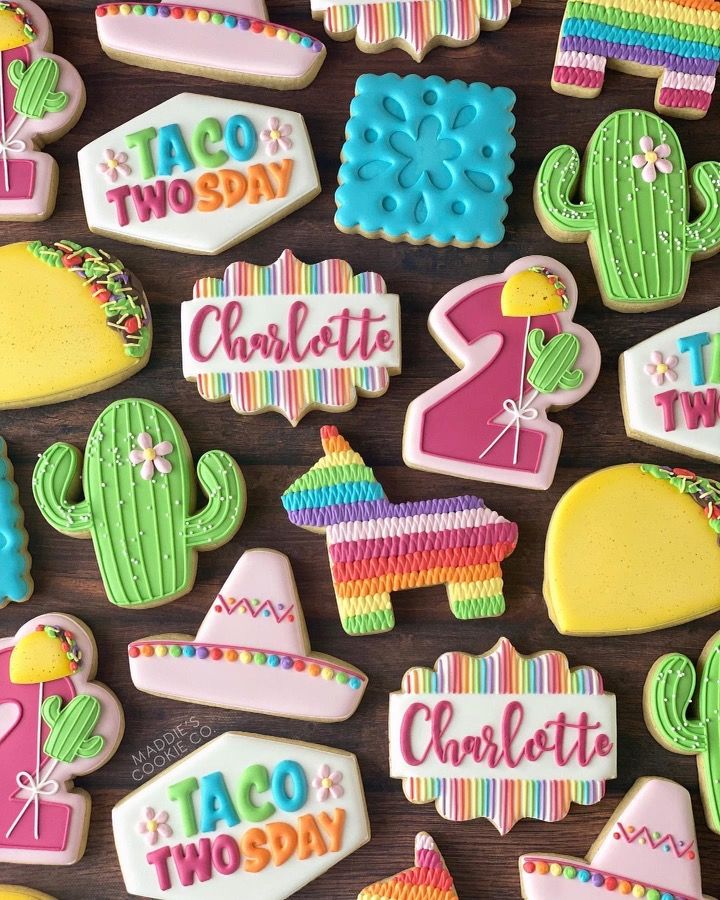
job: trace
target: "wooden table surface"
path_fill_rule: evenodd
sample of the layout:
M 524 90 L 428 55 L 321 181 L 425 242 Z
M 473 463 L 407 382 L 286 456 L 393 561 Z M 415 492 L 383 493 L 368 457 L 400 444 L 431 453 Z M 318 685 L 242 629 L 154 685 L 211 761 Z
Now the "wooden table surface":
M 125 896 L 111 833 L 111 808 L 137 784 L 137 754 L 184 723 L 204 734 L 236 729 L 319 742 L 355 752 L 361 764 L 373 836 L 370 843 L 298 894 L 304 898 L 353 900 L 364 885 L 411 864 L 414 834 L 424 828 L 434 835 L 455 877 L 462 900 L 519 897 L 517 858 L 523 851 L 542 850 L 583 856 L 617 803 L 639 775 L 674 777 L 692 791 L 706 893 L 720 895 L 720 840 L 705 828 L 694 759 L 665 752 L 646 731 L 641 712 L 642 683 L 651 664 L 664 651 L 679 650 L 695 658 L 720 622 L 718 615 L 670 630 L 623 638 L 578 639 L 559 635 L 548 618 L 542 594 L 544 536 L 557 498 L 578 478 L 600 467 L 630 461 L 689 462 L 625 437 L 618 393 L 617 357 L 624 348 L 717 303 L 720 257 L 694 264 L 685 302 L 673 309 L 647 315 L 621 315 L 602 307 L 585 245 L 557 245 L 543 233 L 532 210 L 532 184 L 542 157 L 561 141 L 583 149 L 599 120 L 621 107 L 653 108 L 654 82 L 611 72 L 600 99 L 583 102 L 554 94 L 549 83 L 563 7 L 561 0 L 525 0 L 502 31 L 487 33 L 468 49 L 434 49 L 420 66 L 401 51 L 366 56 L 351 43 L 326 42 L 329 55 L 315 83 L 303 91 L 283 93 L 128 67 L 104 57 L 96 37 L 92 0 L 44 3 L 54 29 L 56 52 L 76 64 L 87 86 L 87 108 L 75 130 L 49 149 L 60 163 L 61 185 L 54 217 L 41 225 L 1 224 L 2 243 L 27 239 L 92 241 L 119 255 L 142 280 L 153 309 L 155 341 L 150 364 L 139 376 L 109 391 L 66 404 L 0 414 L 0 431 L 8 442 L 26 515 L 36 588 L 30 603 L 1 611 L 2 633 L 12 635 L 25 620 L 47 611 L 65 611 L 83 618 L 94 630 L 100 653 L 98 677 L 117 693 L 125 709 L 126 734 L 117 754 L 102 770 L 78 781 L 93 794 L 92 820 L 86 855 L 69 869 L 0 865 L 0 881 L 25 883 L 66 900 L 110 900 Z M 617 693 L 619 773 L 601 804 L 574 808 L 556 825 L 524 819 L 504 838 L 484 819 L 462 824 L 443 821 L 431 805 L 413 806 L 404 798 L 400 782 L 388 779 L 387 700 L 409 666 L 430 666 L 443 651 L 485 652 L 504 634 L 524 653 L 559 648 L 573 664 L 598 667 L 609 690 Z M 401 460 L 401 436 L 407 403 L 456 369 L 426 330 L 426 315 L 446 290 L 473 277 L 500 272 L 515 258 L 534 252 L 554 256 L 572 268 L 580 289 L 576 320 L 593 330 L 604 359 L 598 383 L 585 399 L 556 417 L 566 435 L 555 483 L 548 492 L 534 492 L 432 475 L 408 469 Z M 84 218 L 75 153 L 87 142 L 158 103 L 186 90 L 283 106 L 304 114 L 319 163 L 323 192 L 312 204 L 216 259 L 184 255 L 91 237 Z M 208 405 L 181 374 L 179 305 L 200 275 L 218 275 L 235 259 L 270 264 L 287 246 L 308 263 L 332 256 L 347 259 L 356 271 L 377 270 L 401 297 L 404 368 L 381 399 L 361 399 L 355 409 L 342 415 L 312 412 L 294 429 L 278 414 L 239 418 L 227 404 Z M 236 538 L 218 551 L 200 555 L 195 590 L 167 607 L 135 612 L 111 607 L 103 592 L 91 543 L 63 537 L 44 522 L 31 497 L 31 473 L 38 453 L 59 439 L 84 447 L 91 424 L 109 402 L 125 396 L 143 396 L 167 406 L 182 424 L 195 457 L 211 447 L 227 449 L 241 465 L 248 487 L 248 514 Z M 349 103 L 359 74 L 388 71 L 485 81 L 517 92 L 515 172 L 505 241 L 491 250 L 420 247 L 343 235 L 334 228 L 334 188 Z M 453 619 L 442 587 L 407 592 L 396 597 L 397 627 L 386 636 L 348 637 L 339 624 L 323 538 L 290 525 L 279 501 L 282 490 L 320 456 L 319 426 L 336 423 L 374 468 L 389 497 L 395 501 L 476 493 L 520 526 L 519 548 L 505 564 L 507 611 L 503 618 L 464 622 Z M 194 634 L 211 600 L 239 555 L 250 547 L 273 547 L 290 555 L 314 648 L 350 661 L 370 674 L 370 686 L 358 712 L 348 723 L 317 725 L 159 700 L 137 691 L 129 680 L 126 649 L 129 640 L 168 630 Z M 720 140 L 720 98 L 703 122 L 675 121 L 689 164 L 717 157 Z M 311 20 L 308 0 L 271 0 L 270 18 L 323 37 L 322 25 Z M 719 468 L 703 462 L 697 470 L 718 478 Z

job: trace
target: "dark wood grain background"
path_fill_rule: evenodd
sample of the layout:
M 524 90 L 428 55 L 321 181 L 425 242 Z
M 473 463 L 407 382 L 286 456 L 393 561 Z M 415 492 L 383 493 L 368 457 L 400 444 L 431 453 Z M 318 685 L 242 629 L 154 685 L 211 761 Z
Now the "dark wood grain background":
M 126 712 L 126 735 L 115 757 L 102 770 L 79 781 L 94 797 L 90 834 L 85 858 L 70 868 L 0 866 L 0 881 L 25 883 L 66 900 L 111 900 L 125 896 L 111 833 L 111 808 L 138 784 L 134 754 L 194 716 L 215 735 L 231 728 L 325 743 L 356 752 L 363 773 L 373 837 L 369 844 L 299 893 L 303 898 L 353 900 L 365 884 L 411 864 L 415 831 L 427 829 L 438 839 L 463 900 L 518 897 L 517 857 L 523 851 L 544 850 L 583 856 L 618 801 L 640 775 L 675 777 L 692 791 L 707 894 L 720 894 L 720 840 L 704 827 L 694 759 L 666 753 L 648 734 L 641 716 L 642 685 L 649 666 L 663 651 L 680 650 L 695 658 L 720 622 L 717 615 L 675 629 L 624 638 L 577 639 L 559 636 L 548 617 L 541 593 L 545 531 L 556 501 L 576 479 L 600 467 L 627 461 L 688 462 L 625 437 L 618 394 L 617 357 L 628 346 L 719 302 L 720 257 L 694 264 L 685 302 L 673 309 L 647 315 L 622 315 L 602 308 L 585 245 L 560 245 L 547 238 L 536 221 L 531 200 L 533 180 L 544 153 L 563 140 L 583 149 L 597 123 L 615 108 L 652 108 L 655 84 L 648 80 L 612 73 L 599 100 L 581 101 L 555 95 L 548 86 L 563 7 L 561 0 L 525 0 L 502 31 L 485 34 L 468 49 L 437 48 L 418 66 L 400 50 L 373 56 L 327 38 L 328 58 L 315 83 L 303 91 L 282 93 L 133 68 L 105 58 L 96 39 L 92 0 L 44 3 L 54 28 L 56 52 L 75 63 L 87 85 L 88 105 L 76 129 L 49 149 L 60 162 L 61 184 L 55 215 L 44 224 L 0 224 L 2 243 L 35 238 L 92 240 L 119 255 L 142 280 L 154 312 L 155 342 L 150 365 L 138 376 L 108 392 L 56 406 L 0 414 L 0 431 L 8 441 L 26 514 L 36 591 L 29 604 L 0 611 L 1 633 L 11 635 L 28 617 L 61 610 L 80 616 L 94 629 L 100 655 L 98 677 L 118 693 Z M 572 663 L 597 666 L 619 702 L 619 772 L 604 801 L 591 808 L 573 807 L 565 820 L 553 825 L 525 819 L 503 838 L 485 819 L 462 824 L 443 821 L 432 806 L 412 806 L 388 774 L 386 722 L 388 692 L 398 689 L 407 667 L 432 664 L 444 650 L 486 651 L 504 634 L 524 653 L 550 649 L 564 650 Z M 463 481 L 410 470 L 401 463 L 401 436 L 409 401 L 456 370 L 426 330 L 426 314 L 446 291 L 469 278 L 501 271 L 515 258 L 531 253 L 553 255 L 570 267 L 579 283 L 578 321 L 595 332 L 603 353 L 602 375 L 587 398 L 556 417 L 566 434 L 555 484 L 543 493 Z M 200 275 L 218 275 L 237 258 L 268 265 L 287 246 L 308 263 L 332 256 L 346 258 L 357 271 L 376 269 L 401 298 L 404 353 L 403 371 L 382 399 L 362 399 L 353 411 L 340 415 L 312 412 L 294 429 L 278 414 L 239 418 L 227 404 L 207 405 L 181 374 L 179 305 Z M 191 256 L 91 238 L 83 212 L 75 154 L 83 145 L 148 108 L 185 90 L 283 106 L 300 111 L 307 120 L 322 179 L 323 195 L 287 219 L 217 258 Z M 193 593 L 166 607 L 129 612 L 110 605 L 104 595 L 91 544 L 61 536 L 45 523 L 31 499 L 31 473 L 38 453 L 59 439 L 84 447 L 91 424 L 107 403 L 124 396 L 146 397 L 167 406 L 182 424 L 196 459 L 209 448 L 227 449 L 240 463 L 248 485 L 248 514 L 237 537 L 218 551 L 201 554 Z M 515 169 L 506 238 L 493 250 L 418 247 L 343 235 L 333 227 L 335 179 L 349 106 L 359 74 L 390 71 L 485 81 L 517 92 Z M 377 473 L 389 497 L 395 501 L 476 493 L 520 525 L 519 547 L 505 565 L 507 613 L 497 620 L 459 622 L 451 616 L 443 587 L 417 590 L 396 596 L 396 630 L 380 637 L 350 638 L 339 625 L 323 538 L 289 525 L 278 498 L 284 488 L 320 456 L 318 428 L 327 422 L 338 424 Z M 134 689 L 128 675 L 126 647 L 129 640 L 169 630 L 194 634 L 209 603 L 243 549 L 273 546 L 291 557 L 314 648 L 353 662 L 370 675 L 370 686 L 358 713 L 344 725 L 315 725 L 155 699 Z M 689 164 L 718 157 L 720 150 L 720 97 L 704 122 L 675 121 Z M 270 0 L 270 18 L 323 37 L 322 25 L 311 20 L 308 0 Z M 718 478 L 719 467 L 698 463 L 698 471 Z

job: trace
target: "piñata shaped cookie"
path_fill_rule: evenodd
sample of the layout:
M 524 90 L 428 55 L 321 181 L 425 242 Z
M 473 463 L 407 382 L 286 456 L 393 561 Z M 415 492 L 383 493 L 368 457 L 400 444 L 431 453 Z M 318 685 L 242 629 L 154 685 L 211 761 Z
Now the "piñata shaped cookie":
M 363 889 L 356 900 L 381 900 L 386 897 L 395 900 L 458 900 L 452 877 L 443 858 L 432 837 L 427 832 L 419 832 L 415 839 L 415 865 L 388 878 L 374 883 Z

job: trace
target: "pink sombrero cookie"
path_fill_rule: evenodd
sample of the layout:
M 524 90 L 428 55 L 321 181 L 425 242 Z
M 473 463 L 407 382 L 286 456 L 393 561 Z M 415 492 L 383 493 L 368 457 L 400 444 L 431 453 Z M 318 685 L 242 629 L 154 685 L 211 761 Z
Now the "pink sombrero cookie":
M 548 854 L 526 854 L 519 859 L 522 895 L 525 900 L 593 900 L 599 887 L 603 895 L 641 897 L 645 900 L 713 900 L 702 893 L 701 874 L 691 801 L 688 791 L 677 783 L 662 778 L 643 778 L 638 780 L 618 807 L 584 860 Z
M 214 600 L 195 638 L 184 635 L 163 635 L 134 642 L 128 648 L 131 677 L 137 689 L 159 696 L 227 708 L 316 721 L 340 721 L 349 718 L 356 710 L 367 684 L 367 676 L 346 663 L 311 650 L 291 566 L 287 557 L 273 550 L 255 549 L 244 553 Z
M 323 63 L 326 53 L 324 45 L 311 36 L 268 22 L 264 0 L 217 0 L 219 7 L 197 5 L 187 0 L 162 2 L 103 3 L 96 8 L 96 21 L 100 42 L 107 55 L 123 62 L 148 68 L 185 73 L 226 81 L 283 89 L 303 88 L 312 82 Z

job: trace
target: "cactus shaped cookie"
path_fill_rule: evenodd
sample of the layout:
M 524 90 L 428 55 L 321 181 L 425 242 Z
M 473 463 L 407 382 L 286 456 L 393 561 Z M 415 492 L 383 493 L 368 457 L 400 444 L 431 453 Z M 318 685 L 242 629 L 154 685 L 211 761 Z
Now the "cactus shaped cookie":
M 207 451 L 197 462 L 197 476 L 208 503 L 196 510 L 191 450 L 178 423 L 165 408 L 144 399 L 123 399 L 112 404 L 102 412 L 90 432 L 84 459 L 76 447 L 63 443 L 54 444 L 40 456 L 33 478 L 33 490 L 38 506 L 49 523 L 60 532 L 75 537 L 92 538 L 105 589 L 111 603 L 132 608 L 161 605 L 187 593 L 194 584 L 198 551 L 214 549 L 230 540 L 241 526 L 246 506 L 245 484 L 240 469 L 230 455 L 220 450 Z M 84 497 L 80 496 L 81 466 Z
M 657 660 L 647 676 L 644 694 L 644 711 L 646 723 L 656 740 L 672 752 L 696 756 L 701 790 L 707 825 L 714 832 L 720 834 L 720 631 L 707 642 L 700 657 L 697 673 L 691 660 L 681 653 L 670 653 Z M 696 713 L 695 719 L 687 715 L 691 703 Z
M 720 162 L 702 162 L 688 170 L 681 145 L 675 131 L 655 114 L 637 110 L 621 110 L 607 117 L 597 128 L 588 145 L 582 167 L 576 149 L 566 145 L 554 148 L 542 163 L 535 185 L 535 210 L 544 229 L 554 239 L 564 242 L 587 242 L 603 300 L 608 307 L 624 312 L 644 312 L 678 304 L 685 294 L 691 261 L 711 256 L 720 250 Z M 691 200 L 697 207 L 697 214 L 691 210 Z
M 57 695 L 48 696 L 41 708 L 42 717 L 51 730 L 44 744 L 44 752 L 50 757 L 69 763 L 78 758 L 87 759 L 93 758 L 103 750 L 104 738 L 100 735 L 93 733 L 101 712 L 100 702 L 94 697 L 87 694 L 78 694 L 64 707 L 62 698 Z

